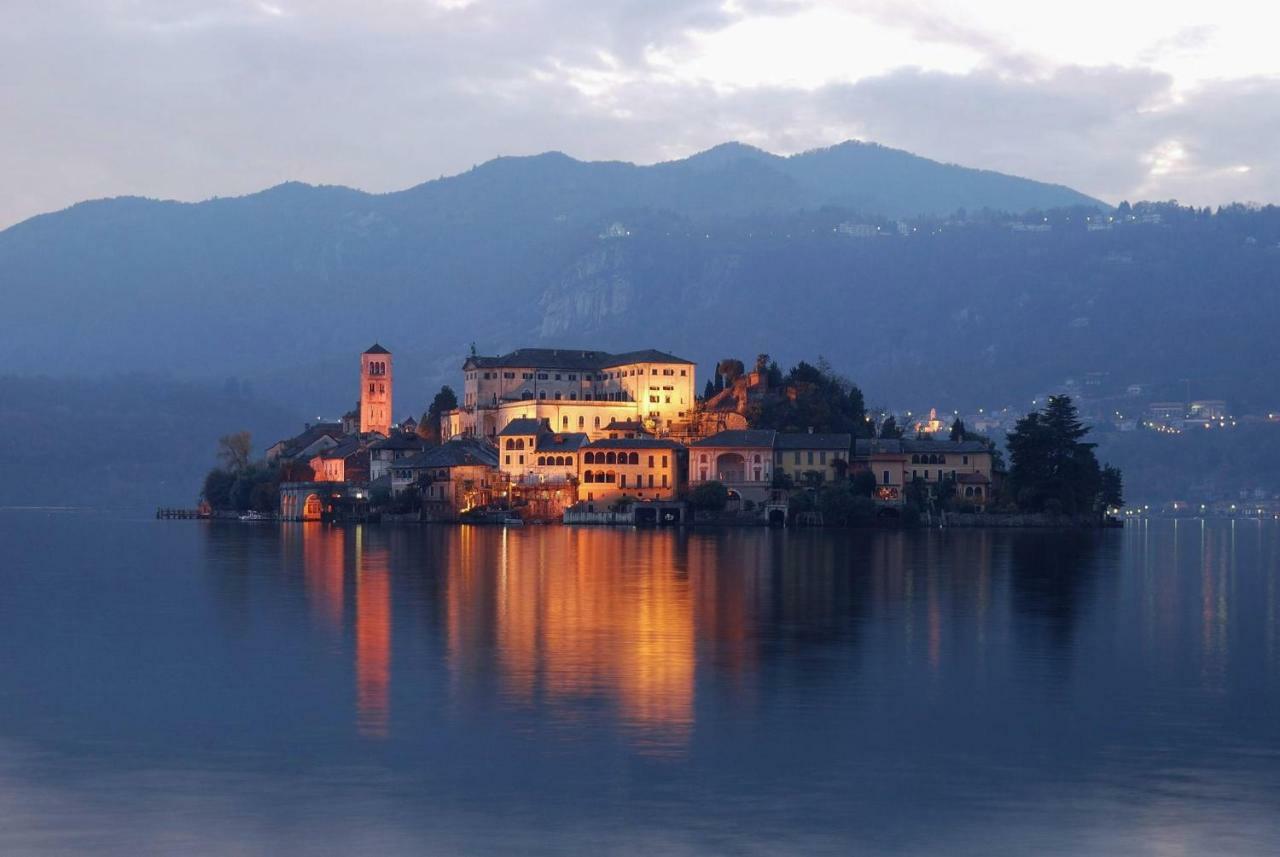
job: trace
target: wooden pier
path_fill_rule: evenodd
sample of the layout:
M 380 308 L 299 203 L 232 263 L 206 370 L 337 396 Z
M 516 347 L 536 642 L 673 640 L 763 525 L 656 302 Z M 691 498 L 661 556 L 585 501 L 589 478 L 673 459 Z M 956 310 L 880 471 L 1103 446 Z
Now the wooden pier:
M 201 519 L 210 517 L 209 513 L 205 513 L 198 509 L 168 508 L 162 507 L 157 509 L 156 514 L 156 519 Z

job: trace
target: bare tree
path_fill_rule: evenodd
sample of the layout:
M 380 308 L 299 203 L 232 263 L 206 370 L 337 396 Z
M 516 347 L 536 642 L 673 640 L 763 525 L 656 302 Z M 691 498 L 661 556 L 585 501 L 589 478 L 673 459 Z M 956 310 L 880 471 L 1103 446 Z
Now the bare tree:
M 252 447 L 251 436 L 248 431 L 240 431 L 220 438 L 218 442 L 218 457 L 225 469 L 231 472 L 241 472 L 248 467 L 250 460 Z

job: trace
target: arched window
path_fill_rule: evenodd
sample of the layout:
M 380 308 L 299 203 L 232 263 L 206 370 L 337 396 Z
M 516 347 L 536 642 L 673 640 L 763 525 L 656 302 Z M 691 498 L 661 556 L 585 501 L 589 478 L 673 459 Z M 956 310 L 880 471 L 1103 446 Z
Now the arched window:
M 569 417 L 566 415 L 562 417 L 562 428 L 566 430 L 569 428 Z
M 973 486 L 966 486 L 965 491 L 965 497 L 973 497 Z
M 754 463 L 758 464 L 761 463 L 761 455 L 757 453 L 754 457 Z
M 940 454 L 938 457 L 938 463 L 940 464 L 944 464 L 946 463 L 946 459 L 944 454 Z
M 700 462 L 704 463 L 708 462 L 708 456 L 706 453 L 702 453 L 700 457 Z
M 594 477 L 593 472 L 589 470 L 584 472 L 584 483 L 594 483 Z
M 547 462 L 545 456 L 539 456 L 537 460 L 538 466 L 545 466 Z
M 613 464 L 617 463 L 617 458 L 614 452 L 611 451 L 606 453 L 605 464 Z
M 584 454 L 583 463 L 588 464 L 595 464 L 595 454 L 589 451 Z
M 522 450 L 525 448 L 525 444 L 523 438 L 517 438 L 516 443 L 516 450 Z
M 578 421 L 578 428 L 581 429 L 585 427 L 585 419 L 583 416 L 579 416 Z
M 919 462 L 919 455 L 917 454 L 913 454 L 911 458 L 911 463 L 916 464 L 920 463 Z
M 608 483 L 614 483 L 616 480 L 616 475 L 614 471 L 607 471 L 605 475 L 605 481 Z
M 541 400 L 545 400 L 547 397 L 546 391 L 544 390 L 539 392 L 538 397 Z
M 562 398 L 562 394 L 560 391 L 556 391 L 554 395 L 554 399 L 557 400 L 561 400 Z
M 570 392 L 569 397 L 570 401 L 576 401 L 577 399 L 577 393 L 575 392 Z
M 509 438 L 505 441 L 505 448 L 508 450 L 513 450 L 515 447 L 514 440 Z
M 533 399 L 533 392 L 526 390 L 522 392 L 521 397 L 522 400 L 529 400 Z
M 635 452 L 630 452 L 628 459 L 628 463 L 632 465 L 639 465 L 639 455 Z
M 597 430 L 600 426 L 600 419 L 598 416 L 594 418 L 594 426 Z

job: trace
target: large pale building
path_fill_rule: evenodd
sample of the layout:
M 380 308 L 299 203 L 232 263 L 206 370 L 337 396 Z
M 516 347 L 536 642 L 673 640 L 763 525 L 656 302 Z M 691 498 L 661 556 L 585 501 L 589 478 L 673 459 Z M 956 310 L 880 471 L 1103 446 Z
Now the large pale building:
M 379 344 L 375 344 L 361 355 L 360 434 L 377 433 L 389 437 L 392 418 L 392 354 Z
M 694 363 L 654 349 L 617 354 L 583 349 L 521 349 L 502 356 L 470 356 L 464 363 L 463 395 L 459 408 L 442 415 L 441 434 L 446 438 L 462 435 L 495 439 L 512 420 L 523 419 L 542 421 L 555 433 L 586 433 L 592 440 L 606 436 L 606 425 L 639 420 L 647 431 L 660 436 L 686 432 L 693 418 L 696 386 Z

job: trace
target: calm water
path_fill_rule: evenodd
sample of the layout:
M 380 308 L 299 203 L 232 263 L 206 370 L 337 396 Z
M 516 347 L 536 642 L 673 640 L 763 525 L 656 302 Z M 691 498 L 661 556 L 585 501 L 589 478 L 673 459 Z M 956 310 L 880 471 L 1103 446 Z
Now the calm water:
M 1247 522 L 1159 522 L 1101 535 L 994 532 L 846 533 L 741 531 L 690 534 L 596 529 L 355 528 L 162 522 L 90 514 L 0 510 L 0 854 L 967 854 L 1277 854 L 1280 842 L 1280 527 Z

